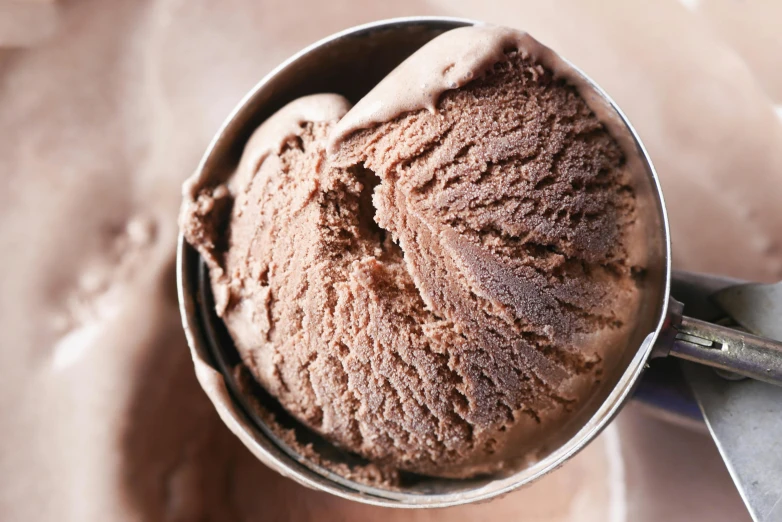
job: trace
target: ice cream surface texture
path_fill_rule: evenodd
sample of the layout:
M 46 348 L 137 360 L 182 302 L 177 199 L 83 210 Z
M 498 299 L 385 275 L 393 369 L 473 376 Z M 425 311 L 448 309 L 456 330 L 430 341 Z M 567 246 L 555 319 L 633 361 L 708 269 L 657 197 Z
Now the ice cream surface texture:
M 623 151 L 572 84 L 549 65 L 547 50 L 524 33 L 495 26 L 476 26 L 446 32 L 411 56 L 353 107 L 338 94 L 312 95 L 292 102 L 262 124 L 249 141 L 237 171 L 225 185 L 207 186 L 195 179 L 187 184 L 181 221 L 186 237 L 208 262 L 216 306 L 244 362 L 258 382 L 296 418 L 337 445 L 383 465 L 428 475 L 462 477 L 498 470 L 534 455 L 587 402 L 606 373 L 614 370 L 632 332 L 643 270 L 634 194 Z

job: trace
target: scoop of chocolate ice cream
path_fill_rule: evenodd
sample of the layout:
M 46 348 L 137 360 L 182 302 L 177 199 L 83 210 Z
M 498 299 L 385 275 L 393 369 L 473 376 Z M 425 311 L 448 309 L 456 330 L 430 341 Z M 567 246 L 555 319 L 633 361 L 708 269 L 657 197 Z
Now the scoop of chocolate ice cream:
M 525 45 L 529 37 L 514 31 L 487 27 L 453 30 L 424 47 L 353 108 L 334 94 L 298 99 L 270 118 L 249 141 L 239 168 L 227 187 L 192 187 L 182 215 L 185 234 L 208 262 L 218 310 L 251 374 L 295 417 L 336 444 L 376 462 L 399 469 L 440 476 L 463 477 L 496 470 L 543 450 L 550 435 L 584 405 L 606 372 L 613 369 L 631 333 L 638 300 L 635 259 L 635 198 L 620 148 L 573 86 L 558 77 Z M 416 89 L 404 91 L 418 75 L 434 76 L 418 99 Z

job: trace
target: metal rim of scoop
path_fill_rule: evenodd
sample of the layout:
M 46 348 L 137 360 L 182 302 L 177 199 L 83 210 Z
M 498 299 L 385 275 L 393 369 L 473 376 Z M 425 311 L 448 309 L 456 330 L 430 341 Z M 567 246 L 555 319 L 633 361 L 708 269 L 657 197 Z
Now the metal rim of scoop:
M 229 391 L 227 395 L 201 383 L 226 423 L 259 460 L 280 473 L 306 486 L 348 499 L 378 506 L 418 508 L 446 507 L 482 501 L 502 495 L 532 482 L 561 465 L 592 441 L 614 417 L 631 393 L 650 357 L 669 354 L 713 365 L 713 354 L 702 338 L 737 340 L 744 346 L 766 342 L 725 328 L 715 330 L 710 325 L 681 317 L 681 305 L 670 299 L 671 271 L 670 231 L 660 183 L 651 161 L 637 134 L 621 110 L 597 84 L 565 59 L 557 57 L 582 79 L 588 90 L 616 117 L 645 170 L 646 196 L 653 209 L 648 210 L 655 219 L 653 232 L 656 237 L 656 278 L 653 298 L 645 311 L 649 320 L 623 362 L 624 370 L 600 398 L 571 429 L 572 434 L 541 460 L 507 476 L 458 481 L 432 479 L 432 486 L 407 491 L 369 486 L 343 477 L 300 455 L 272 432 L 239 392 L 226 350 L 216 337 L 205 266 L 197 252 L 179 235 L 177 257 L 177 279 L 180 310 L 188 343 L 197 368 L 201 364 L 222 375 Z M 400 51 L 397 62 L 434 37 L 448 30 L 481 23 L 473 20 L 445 17 L 411 17 L 385 20 L 351 28 L 328 37 L 304 49 L 273 70 L 248 93 L 229 116 L 207 149 L 196 172 L 204 179 L 227 175 L 235 165 L 250 132 L 264 119 L 286 102 L 305 94 L 324 91 L 317 84 L 326 74 L 306 76 L 303 72 L 322 65 L 323 59 L 348 60 L 343 54 L 351 49 L 359 49 L 365 59 L 382 50 L 391 50 L 389 41 L 410 49 Z M 300 75 L 308 80 L 282 88 L 280 82 Z M 386 49 L 372 45 L 385 38 Z

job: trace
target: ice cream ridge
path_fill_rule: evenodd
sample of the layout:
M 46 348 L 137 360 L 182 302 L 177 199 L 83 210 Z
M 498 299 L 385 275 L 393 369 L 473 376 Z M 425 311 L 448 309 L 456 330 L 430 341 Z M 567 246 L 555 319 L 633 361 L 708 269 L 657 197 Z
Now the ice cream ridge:
M 353 107 L 338 94 L 318 94 L 295 100 L 264 122 L 247 143 L 238 169 L 224 186 L 205 186 L 196 180 L 187 185 L 181 221 L 186 238 L 208 263 L 217 309 L 250 373 L 295 418 L 339 447 L 395 469 L 442 477 L 466 477 L 497 471 L 531 455 L 587 402 L 606 373 L 614 370 L 632 332 L 643 271 L 633 251 L 637 242 L 636 199 L 622 149 L 569 79 L 550 66 L 550 51 L 523 32 L 482 24 L 446 32 L 409 57 Z

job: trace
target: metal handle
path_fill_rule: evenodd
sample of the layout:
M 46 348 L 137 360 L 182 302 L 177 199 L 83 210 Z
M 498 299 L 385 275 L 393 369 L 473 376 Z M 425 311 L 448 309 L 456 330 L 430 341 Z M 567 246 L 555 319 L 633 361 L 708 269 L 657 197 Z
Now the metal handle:
M 675 336 L 668 355 L 670 355 L 744 376 L 782 386 L 782 343 L 757 336 L 735 329 L 680 315 L 679 320 L 674 322 Z

